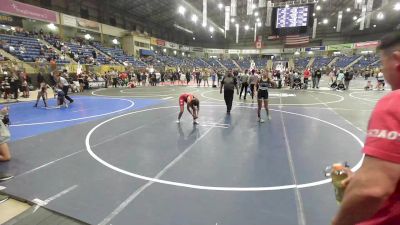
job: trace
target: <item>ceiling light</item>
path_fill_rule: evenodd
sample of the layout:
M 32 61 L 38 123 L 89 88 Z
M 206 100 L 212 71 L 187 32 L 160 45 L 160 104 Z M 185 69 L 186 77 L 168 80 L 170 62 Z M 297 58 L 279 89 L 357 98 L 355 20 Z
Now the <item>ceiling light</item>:
M 316 14 L 315 13 L 311 14 L 313 15 L 314 18 Z
M 239 27 L 239 24 L 235 24 L 235 27 Z
M 325 19 L 324 18 L 322 22 L 324 23 L 322 24 L 328 24 L 329 22 L 330 21 L 326 18 Z
M 362 4 L 362 0 L 357 0 L 356 3 L 360 4 L 361 2 Z
M 163 49 L 164 54 L 166 51 L 167 53 L 167 49 Z
M 321 10 L 321 6 L 317 5 L 316 9 L 317 11 Z
M 244 29 L 245 27 L 245 30 L 247 30 L 249 29 L 249 25 L 245 25 Z
M 210 27 L 209 30 L 212 34 L 214 32 L 214 28 L 212 27 Z
M 394 8 L 395 9 L 393 10 L 400 11 L 400 2 L 399 2 L 395 4 Z
M 253 14 L 257 17 L 259 14 L 260 13 L 256 12 Z
M 262 25 L 261 21 L 260 23 L 259 21 L 257 24 L 258 27 L 261 27 Z
M 300 55 L 300 53 L 301 52 L 297 51 L 293 54 L 296 55 Z
M 213 37 L 211 34 L 210 38 L 212 39 Z
M 342 16 L 340 13 L 338 17 L 339 18 L 340 18 L 341 20 Z
M 311 54 L 315 54 L 311 51 L 309 51 L 308 54 L 313 55 Z
M 222 9 L 224 5 L 221 3 L 220 4 L 219 2 L 218 7 L 220 10 Z
M 55 30 L 57 27 L 52 23 L 48 24 L 47 27 L 51 30 Z
M 333 29 L 336 29 L 336 26 L 334 26 Z
M 347 8 L 346 11 L 347 12 L 351 12 L 351 8 Z
M 231 18 L 231 22 L 234 23 L 235 21 L 235 19 L 233 18 Z
M 357 16 L 353 16 L 353 21 L 356 21 L 357 20 Z
M 193 37 L 193 41 L 194 40 L 197 38 Z
M 177 52 L 175 49 L 173 52 L 176 56 Z
M 112 42 L 112 43 L 117 45 L 118 44 L 118 40 L 117 39 L 113 39 Z
M 194 14 L 192 16 L 192 20 L 195 24 L 197 22 L 198 18 L 198 16 Z
M 206 27 L 206 23 L 202 23 L 202 26 L 205 27 Z
M 256 9 L 257 9 L 257 5 L 255 4 L 253 4 L 253 10 Z
M 182 56 L 185 56 L 185 54 L 186 53 L 182 52 Z
M 379 20 L 383 20 L 384 18 L 384 14 L 381 12 L 380 11 L 377 15 L 377 19 Z
M 286 3 L 285 8 L 289 8 L 289 5 L 287 4 Z
M 260 20 L 260 18 L 256 18 L 256 21 L 259 22 Z
M 378 26 L 375 24 L 372 26 L 375 28 Z
M 184 15 L 186 11 L 186 8 L 182 7 L 184 6 L 179 6 L 178 9 L 179 14 Z
M 85 36 L 84 36 L 86 40 L 88 40 L 92 38 L 90 34 L 85 34 Z

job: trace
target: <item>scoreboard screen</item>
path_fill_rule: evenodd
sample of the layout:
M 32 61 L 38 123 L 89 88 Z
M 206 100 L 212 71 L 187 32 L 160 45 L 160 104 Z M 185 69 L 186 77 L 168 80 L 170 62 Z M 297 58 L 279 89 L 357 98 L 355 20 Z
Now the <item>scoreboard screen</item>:
M 277 11 L 277 15 L 276 28 L 283 28 L 300 27 L 304 27 L 308 25 L 309 7 L 307 6 L 301 6 L 297 7 L 292 7 L 278 8 Z

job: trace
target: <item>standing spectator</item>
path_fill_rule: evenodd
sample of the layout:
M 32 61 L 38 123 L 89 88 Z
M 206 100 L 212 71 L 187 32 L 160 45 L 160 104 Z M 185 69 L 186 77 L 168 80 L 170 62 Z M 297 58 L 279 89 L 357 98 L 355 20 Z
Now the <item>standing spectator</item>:
M 11 77 L 10 85 L 12 93 L 14 97 L 14 99 L 18 101 L 18 96 L 19 98 L 18 94 L 19 84 L 19 79 L 18 77 L 14 72 Z
M 189 84 L 191 79 L 191 75 L 189 71 L 187 71 L 185 75 L 186 75 L 186 80 L 188 86 Z
M 230 70 L 221 82 L 220 93 L 221 95 L 222 93 L 222 89 L 224 89 L 224 98 L 227 108 L 227 114 L 229 115 L 231 111 L 232 107 L 233 100 L 234 96 L 234 92 L 235 88 L 237 90 L 237 94 L 239 94 L 239 91 L 237 85 L 237 81 L 235 77 L 233 77 L 233 75 L 231 71 Z
M 322 74 L 321 70 L 318 67 L 314 73 L 313 74 L 313 78 L 312 76 L 313 82 L 313 88 L 315 88 L 319 89 L 319 84 Z
M 376 89 L 379 90 L 384 90 L 385 82 L 384 73 L 383 75 L 382 71 L 379 71 L 379 72 L 377 76 L 377 85 Z
M 221 72 L 222 71 L 218 71 L 217 73 L 217 77 L 218 79 L 217 84 L 219 85 L 221 81 L 223 76 Z
M 240 100 L 244 89 L 245 94 L 244 92 L 244 100 L 246 100 L 248 86 L 249 86 L 248 80 L 249 82 L 249 76 L 248 71 L 246 68 L 244 75 L 243 73 L 241 77 L 240 76 L 241 82 L 241 88 L 239 98 Z
M 11 158 L 11 156 L 7 142 L 8 143 L 10 139 L 10 132 L 8 128 L 8 124 L 7 121 L 9 109 L 8 107 L 5 107 L 0 110 L 0 162 L 2 162 L 9 161 Z
M 257 73 L 256 75 L 254 68 L 251 72 L 251 74 L 249 78 L 250 89 L 251 93 L 252 100 L 254 101 L 254 97 L 256 89 L 256 84 L 258 80 L 259 79 Z
M 382 53 L 382 62 L 385 78 L 391 86 L 393 91 L 384 97 L 377 103 L 369 121 L 367 136 L 363 150 L 365 156 L 361 168 L 353 174 L 348 170 L 349 175 L 348 179 L 344 180 L 342 183 L 346 189 L 344 195 L 339 211 L 333 220 L 332 225 L 376 225 L 380 224 L 391 225 L 400 224 L 400 144 L 399 140 L 400 128 L 400 107 L 397 106 L 400 101 L 400 32 L 386 36 L 382 41 L 379 48 Z
M 304 72 L 303 75 L 304 75 L 303 80 L 305 89 L 308 88 L 308 82 L 310 75 L 311 77 L 311 73 L 308 67 Z
M 345 90 L 348 90 L 349 88 L 350 81 L 353 79 L 354 74 L 352 70 L 346 70 L 344 79 Z
M 196 82 L 198 87 L 200 87 L 201 83 L 201 75 L 200 71 L 196 71 L 195 76 Z

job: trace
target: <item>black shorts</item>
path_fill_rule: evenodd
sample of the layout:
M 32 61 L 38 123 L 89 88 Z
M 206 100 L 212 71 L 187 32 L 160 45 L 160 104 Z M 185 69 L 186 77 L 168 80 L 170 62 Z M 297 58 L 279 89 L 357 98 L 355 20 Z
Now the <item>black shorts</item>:
M 258 100 L 264 100 L 262 99 L 267 100 L 268 100 L 269 95 L 268 90 L 260 90 L 259 89 L 258 94 L 257 96 Z

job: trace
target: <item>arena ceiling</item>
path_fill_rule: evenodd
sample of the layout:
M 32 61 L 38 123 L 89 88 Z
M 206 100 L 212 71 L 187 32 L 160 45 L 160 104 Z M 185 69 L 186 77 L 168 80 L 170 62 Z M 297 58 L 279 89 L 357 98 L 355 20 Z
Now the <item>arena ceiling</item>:
M 195 46 L 212 47 L 229 47 L 235 44 L 235 32 L 233 28 L 234 24 L 238 23 L 242 28 L 247 24 L 250 26 L 249 30 L 240 29 L 240 41 L 245 46 L 253 43 L 254 33 L 254 27 L 256 20 L 256 16 L 252 15 L 248 16 L 246 12 L 247 8 L 247 0 L 237 0 L 237 10 L 238 14 L 235 18 L 235 22 L 231 23 L 232 28 L 227 33 L 226 40 L 222 31 L 224 24 L 224 19 L 225 15 L 222 6 L 230 5 L 231 0 L 208 0 L 208 25 L 206 28 L 202 27 L 202 0 L 89 0 L 85 1 L 81 0 L 64 0 L 71 5 L 77 5 L 78 10 L 80 4 L 87 2 L 91 2 L 99 7 L 101 12 L 98 21 L 108 24 L 107 14 L 117 14 L 129 18 L 129 21 L 137 21 L 147 31 L 152 35 L 172 41 Z M 395 3 L 400 2 L 400 0 L 374 0 L 371 15 L 371 22 L 370 27 L 360 31 L 360 24 L 358 20 L 361 16 L 361 9 L 355 9 L 354 5 L 356 0 L 294 0 L 290 1 L 280 0 L 272 0 L 274 6 L 279 6 L 305 4 L 308 2 L 315 1 L 314 13 L 319 22 L 317 29 L 317 38 L 322 39 L 335 36 L 346 37 L 350 39 L 354 36 L 366 36 L 386 33 L 400 28 L 400 10 L 394 10 Z M 256 9 L 263 24 L 258 30 L 257 34 L 265 37 L 271 34 L 271 28 L 263 26 L 266 19 L 266 7 Z M 343 11 L 342 24 L 342 28 L 340 32 L 336 31 L 338 16 L 338 11 Z M 123 28 L 130 30 L 135 28 L 127 21 Z M 182 5 L 186 10 L 184 15 L 180 14 L 177 9 Z M 198 20 L 196 24 L 192 20 L 193 13 L 197 16 Z M 31 4 L 37 4 L 38 1 L 21 0 Z M 212 26 L 214 30 L 213 34 L 210 33 L 209 26 Z M 384 19 L 378 19 L 379 13 L 383 14 Z M 66 13 L 76 14 L 67 10 L 60 10 Z M 365 3 L 370 0 L 357 0 Z M 52 7 L 47 7 L 59 11 L 60 9 Z M 254 4 L 257 4 L 259 0 L 253 0 Z M 320 10 L 315 9 L 317 5 L 320 6 Z M 326 25 L 322 22 L 327 19 Z
M 394 10 L 394 4 L 400 1 L 394 0 L 374 0 L 371 15 L 371 20 L 370 27 L 360 31 L 360 22 L 358 20 L 361 16 L 361 9 L 354 9 L 355 0 L 319 0 L 315 5 L 321 6 L 320 11 L 314 7 L 315 16 L 319 22 L 317 29 L 317 37 L 323 38 L 324 36 L 339 35 L 343 36 L 364 35 L 374 33 L 385 33 L 399 28 L 400 20 L 400 11 Z M 113 0 L 116 6 L 132 14 L 159 26 L 163 26 L 173 30 L 181 30 L 175 26 L 176 24 L 194 33 L 182 32 L 191 37 L 194 36 L 200 41 L 210 40 L 211 35 L 209 31 L 201 26 L 202 12 L 202 0 L 137 0 L 133 1 L 129 0 Z M 209 23 L 215 27 L 213 38 L 224 38 L 223 32 L 219 32 L 219 28 L 224 28 L 224 13 L 222 8 L 218 7 L 219 4 L 226 5 L 230 5 L 231 0 L 208 0 L 208 11 Z M 246 15 L 247 5 L 247 0 L 238 0 L 237 7 L 238 15 L 235 19 L 235 23 L 239 23 L 242 27 L 246 24 L 251 25 L 249 30 L 240 32 L 241 40 L 252 40 L 254 36 L 253 29 L 256 17 Z M 274 6 L 281 6 L 306 3 L 308 0 L 287 1 L 281 0 L 273 0 Z M 343 11 L 342 24 L 342 31 L 337 33 L 336 29 L 339 11 Z M 271 28 L 263 26 L 257 30 L 259 35 L 268 36 L 271 32 Z M 234 42 L 235 33 L 232 28 L 228 33 L 227 38 L 229 42 Z M 266 8 L 259 8 L 258 11 L 263 22 L 266 18 Z M 184 16 L 178 13 L 178 6 L 183 6 L 186 10 Z M 190 20 L 193 14 L 197 15 L 198 19 L 197 24 Z M 379 13 L 384 13 L 384 19 L 377 19 Z M 327 24 L 322 23 L 324 19 L 328 20 Z M 253 0 L 256 5 L 258 0 Z

